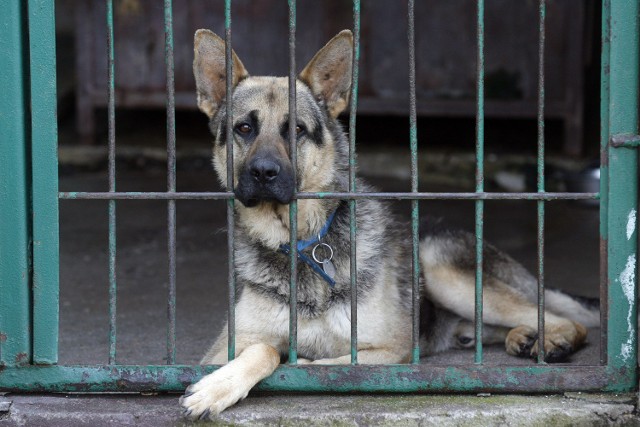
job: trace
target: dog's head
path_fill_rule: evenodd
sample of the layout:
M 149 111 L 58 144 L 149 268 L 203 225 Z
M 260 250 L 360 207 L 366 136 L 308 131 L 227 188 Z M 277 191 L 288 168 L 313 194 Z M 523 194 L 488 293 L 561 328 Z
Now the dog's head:
M 345 140 L 335 119 L 347 107 L 351 83 L 353 37 L 349 30 L 341 32 L 317 53 L 299 75 L 296 82 L 297 132 L 298 171 L 293 171 L 289 150 L 289 83 L 286 77 L 254 77 L 249 75 L 242 62 L 233 51 L 232 100 L 232 140 L 234 151 L 234 189 L 236 197 L 248 208 L 259 206 L 265 203 L 285 205 L 291 201 L 295 191 L 294 178 L 295 173 L 300 191 L 325 191 L 335 189 L 336 170 L 344 167 L 344 160 L 338 160 L 337 152 L 344 152 L 345 148 L 337 148 L 340 139 Z M 194 69 L 199 109 L 210 118 L 210 128 L 214 138 L 214 165 L 222 185 L 226 186 L 227 167 L 226 148 L 227 140 L 225 42 L 209 30 L 198 30 L 195 35 L 194 48 Z

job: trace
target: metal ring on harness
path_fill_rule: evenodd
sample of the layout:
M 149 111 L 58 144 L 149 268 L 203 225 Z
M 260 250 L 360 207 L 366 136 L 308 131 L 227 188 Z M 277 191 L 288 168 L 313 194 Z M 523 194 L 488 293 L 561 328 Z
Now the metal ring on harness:
M 320 264 L 322 264 L 327 261 L 330 261 L 333 257 L 333 250 L 330 245 L 329 245 L 325 243 L 319 243 L 313 248 L 312 253 L 313 260 Z M 316 250 L 321 246 L 329 249 L 329 255 L 328 259 L 321 261 L 317 258 L 316 254 Z

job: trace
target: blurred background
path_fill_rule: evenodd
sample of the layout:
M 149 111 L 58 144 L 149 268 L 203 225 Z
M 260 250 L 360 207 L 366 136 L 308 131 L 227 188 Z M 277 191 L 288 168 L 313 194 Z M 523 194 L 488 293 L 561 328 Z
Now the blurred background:
M 416 1 L 416 68 L 420 191 L 475 191 L 476 76 L 476 2 L 471 0 Z M 600 47 L 600 2 L 576 0 L 547 0 L 545 70 L 546 191 L 598 191 Z M 485 191 L 535 191 L 536 175 L 538 75 L 538 1 L 487 0 L 485 14 Z M 166 191 L 166 97 L 163 0 L 114 0 L 117 191 Z M 107 191 L 107 33 L 104 1 L 56 0 L 60 191 Z M 383 191 L 410 191 L 407 11 L 404 2 L 362 1 L 360 76 L 357 127 L 358 166 L 361 173 Z M 167 262 L 166 201 L 122 201 L 117 204 L 118 349 L 120 363 L 163 363 L 166 327 Z M 61 363 L 98 363 L 106 361 L 108 337 L 108 300 L 107 201 L 61 201 Z M 227 297 L 225 206 L 223 201 L 177 201 L 178 363 L 196 363 L 223 324 Z M 209 160 L 211 146 L 206 117 L 196 110 L 195 87 L 192 75 L 193 35 L 197 28 L 208 28 L 224 36 L 224 0 L 182 0 L 173 2 L 178 191 L 219 191 Z M 584 296 L 599 296 L 598 203 L 555 201 L 546 204 L 545 278 L 548 285 Z M 238 0 L 233 2 L 233 47 L 252 75 L 288 75 L 288 2 L 273 0 Z M 487 201 L 484 237 L 536 272 L 537 203 L 529 201 Z M 297 62 L 299 69 L 338 31 L 352 27 L 352 2 L 345 0 L 297 1 Z M 433 201 L 420 204 L 423 216 L 444 217 L 452 225 L 473 229 L 474 202 Z M 597 363 L 599 339 L 596 331 L 575 363 Z M 458 352 L 428 362 L 472 361 L 472 353 Z M 505 357 L 499 347 L 489 363 L 528 363 Z M 396 203 L 397 214 L 408 217 L 409 203 Z

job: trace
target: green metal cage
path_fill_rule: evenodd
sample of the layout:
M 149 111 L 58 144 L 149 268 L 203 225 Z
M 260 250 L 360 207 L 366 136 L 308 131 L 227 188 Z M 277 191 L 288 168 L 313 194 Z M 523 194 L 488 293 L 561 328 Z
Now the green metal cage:
M 357 292 L 352 292 L 351 364 L 342 366 L 297 366 L 297 307 L 291 304 L 289 361 L 257 386 L 259 390 L 414 392 L 492 392 L 631 391 L 638 387 L 636 313 L 638 153 L 638 68 L 639 2 L 602 0 L 601 115 L 601 184 L 599 193 L 554 193 L 544 191 L 544 105 L 545 0 L 539 0 L 538 161 L 537 193 L 506 193 L 484 192 L 484 0 L 477 0 L 477 46 L 476 187 L 473 193 L 420 193 L 418 185 L 414 23 L 414 0 L 408 0 L 408 62 L 411 168 L 411 191 L 406 193 L 358 193 L 355 184 L 355 130 L 358 95 L 358 64 L 360 52 L 360 1 L 353 0 L 354 63 L 349 127 L 350 167 L 349 193 L 296 193 L 296 198 L 335 198 L 349 201 L 351 224 L 351 272 L 355 271 L 355 217 L 358 199 L 370 197 L 411 200 L 413 242 L 413 361 L 405 365 L 357 365 Z M 0 2 L 0 91 L 4 95 L 0 108 L 0 390 L 67 392 L 142 391 L 179 391 L 217 367 L 175 365 L 175 231 L 176 199 L 220 199 L 227 200 L 229 268 L 229 358 L 234 358 L 234 293 L 233 256 L 234 200 L 232 192 L 190 193 L 176 192 L 175 155 L 175 120 L 172 0 L 164 0 L 167 84 L 167 191 L 150 193 L 117 192 L 115 186 L 115 93 L 113 34 L 113 0 L 107 0 L 109 100 L 109 187 L 107 193 L 58 192 L 54 0 L 6 1 Z M 482 257 L 484 200 L 528 199 L 537 201 L 538 233 L 539 334 L 544 336 L 544 233 L 545 205 L 559 199 L 596 199 L 600 200 L 602 335 L 600 364 L 589 366 L 545 365 L 543 351 L 534 366 L 490 366 L 483 364 L 482 333 Z M 475 309 L 476 343 L 474 364 L 454 366 L 419 365 L 418 342 L 418 216 L 418 201 L 429 199 L 475 199 L 477 252 Z M 117 199 L 166 200 L 169 268 L 167 366 L 119 365 L 116 360 L 116 255 L 115 224 Z M 108 364 L 93 366 L 58 366 L 59 283 L 58 200 L 99 199 L 109 200 L 110 347 Z M 289 0 L 290 128 L 295 127 L 295 95 L 296 0 Z M 227 76 L 231 76 L 231 0 L 226 0 Z M 292 247 L 296 240 L 297 203 L 293 200 L 290 211 Z M 295 251 L 291 254 L 291 298 L 296 296 Z M 295 163 L 295 132 L 291 131 L 291 152 Z M 227 144 L 229 158 L 233 157 L 232 144 Z M 356 289 L 356 276 L 352 274 L 351 287 Z M 227 180 L 232 183 L 231 169 Z

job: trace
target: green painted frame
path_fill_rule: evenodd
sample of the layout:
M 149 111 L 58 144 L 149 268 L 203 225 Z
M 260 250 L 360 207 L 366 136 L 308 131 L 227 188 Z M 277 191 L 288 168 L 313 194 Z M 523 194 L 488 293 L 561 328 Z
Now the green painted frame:
M 95 366 L 56 366 L 58 322 L 58 210 L 55 103 L 55 45 L 53 0 L 29 0 L 26 7 L 13 2 L 0 2 L 0 70 L 7 78 L 0 79 L 0 89 L 9 101 L 0 105 L 0 138 L 15 142 L 0 145 L 0 206 L 11 206 L 0 210 L 0 389 L 13 391 L 90 392 L 119 391 L 178 391 L 217 367 L 213 366 L 128 366 L 115 364 Z M 638 180 L 637 174 L 638 92 L 638 2 L 603 0 L 602 101 L 601 238 L 607 255 L 603 262 L 603 279 L 606 284 L 604 355 L 601 366 L 551 366 L 543 364 L 522 367 L 406 365 L 282 366 L 257 386 L 261 390 L 346 392 L 353 391 L 388 392 L 494 392 L 631 391 L 637 388 L 637 374 L 636 287 L 637 228 L 636 219 Z M 482 154 L 482 132 L 478 132 L 480 158 Z M 478 185 L 479 199 L 485 195 L 479 179 Z M 418 144 L 412 127 L 412 148 Z

